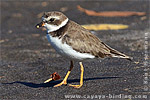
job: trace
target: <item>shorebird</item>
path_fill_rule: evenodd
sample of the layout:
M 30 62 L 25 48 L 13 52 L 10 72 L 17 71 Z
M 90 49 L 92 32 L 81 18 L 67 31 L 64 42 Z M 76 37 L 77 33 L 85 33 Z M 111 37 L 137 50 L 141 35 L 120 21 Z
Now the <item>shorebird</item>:
M 41 23 L 37 24 L 36 26 L 37 28 L 41 27 L 45 27 L 47 30 L 47 38 L 51 45 L 57 52 L 58 53 L 64 57 L 65 57 L 70 60 L 70 68 L 67 73 L 65 77 L 62 82 L 54 86 L 55 88 L 64 84 L 65 86 L 67 83 L 67 79 L 70 73 L 73 68 L 73 61 L 78 61 L 80 65 L 81 70 L 80 83 L 79 85 L 75 85 L 69 84 L 69 86 L 71 86 L 75 88 L 80 88 L 83 84 L 83 76 L 84 68 L 82 62 L 83 60 L 100 58 L 113 57 L 122 58 L 130 60 L 132 59 L 128 56 L 114 49 L 107 45 L 103 42 L 96 36 L 93 34 L 88 30 L 82 27 L 82 26 L 71 20 L 62 13 L 60 12 L 55 11 L 53 12 L 46 12 L 43 14 Z M 48 82 L 49 82 L 49 80 L 45 81 Z

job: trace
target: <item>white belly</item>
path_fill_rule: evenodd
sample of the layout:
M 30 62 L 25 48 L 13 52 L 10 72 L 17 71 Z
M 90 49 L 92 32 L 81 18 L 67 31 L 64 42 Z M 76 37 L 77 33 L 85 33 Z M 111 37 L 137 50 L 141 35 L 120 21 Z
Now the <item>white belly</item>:
M 73 48 L 65 43 L 63 44 L 61 39 L 60 39 L 57 37 L 53 37 L 49 34 L 47 34 L 47 38 L 49 42 L 50 42 L 52 46 L 59 54 L 68 58 L 71 59 L 84 60 L 85 59 L 94 58 L 96 57 L 90 54 L 77 52 L 78 51 L 73 50 Z

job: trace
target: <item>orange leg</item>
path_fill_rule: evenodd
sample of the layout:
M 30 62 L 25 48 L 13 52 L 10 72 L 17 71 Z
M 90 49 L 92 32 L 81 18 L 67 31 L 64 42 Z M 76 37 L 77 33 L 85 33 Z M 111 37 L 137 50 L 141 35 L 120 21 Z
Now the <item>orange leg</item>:
M 67 83 L 67 79 L 69 75 L 70 74 L 72 69 L 73 69 L 73 61 L 69 61 L 71 62 L 69 71 L 67 73 L 63 81 L 60 83 L 54 86 L 55 87 L 56 87 L 60 86 L 64 84 L 65 86 Z
M 75 85 L 69 84 L 69 86 L 76 88 L 78 88 L 82 87 L 83 83 L 83 76 L 84 68 L 82 62 L 79 62 L 81 69 L 80 84 L 79 85 Z

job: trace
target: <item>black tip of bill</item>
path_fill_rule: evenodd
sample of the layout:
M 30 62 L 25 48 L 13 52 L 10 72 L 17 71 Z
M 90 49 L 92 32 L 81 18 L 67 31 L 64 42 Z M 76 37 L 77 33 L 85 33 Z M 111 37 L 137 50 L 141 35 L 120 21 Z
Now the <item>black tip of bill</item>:
M 42 22 L 38 24 L 34 27 L 36 27 L 38 29 L 43 26 L 44 26 L 44 22 Z
M 35 26 L 38 30 L 40 27 L 40 25 L 38 24 Z

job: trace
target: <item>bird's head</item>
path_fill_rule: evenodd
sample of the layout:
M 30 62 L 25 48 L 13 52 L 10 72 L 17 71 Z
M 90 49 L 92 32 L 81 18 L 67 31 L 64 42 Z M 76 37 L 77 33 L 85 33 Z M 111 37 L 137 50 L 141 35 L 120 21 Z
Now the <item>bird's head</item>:
M 36 25 L 36 28 L 39 28 L 43 26 L 44 27 L 47 29 L 48 33 L 51 32 L 55 31 L 66 25 L 68 21 L 68 19 L 63 13 L 59 12 L 55 12 L 57 11 L 53 12 L 45 12 L 42 17 L 42 22 Z

